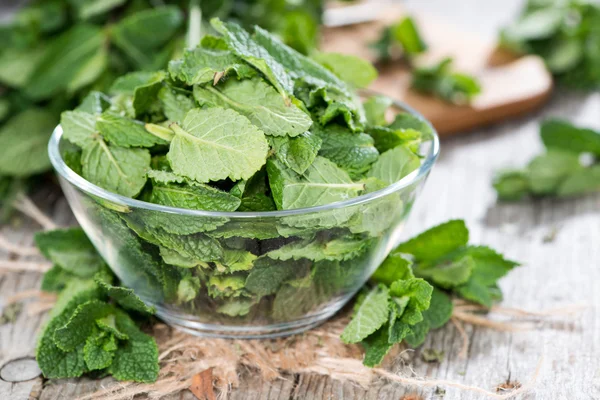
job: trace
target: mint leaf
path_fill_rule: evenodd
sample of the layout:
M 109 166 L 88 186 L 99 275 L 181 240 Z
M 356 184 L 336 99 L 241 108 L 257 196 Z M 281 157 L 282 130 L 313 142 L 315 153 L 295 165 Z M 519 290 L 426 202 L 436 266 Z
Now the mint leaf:
M 274 137 L 270 138 L 271 145 L 277 159 L 290 169 L 299 174 L 303 174 L 314 161 L 321 147 L 322 141 L 320 137 L 310 132 L 305 132 L 295 137 Z
M 376 79 L 378 75 L 377 71 L 370 62 L 358 57 L 347 54 L 337 53 L 333 53 L 316 52 L 311 57 L 324 66 L 345 82 L 356 88 L 366 88 Z
M 575 153 L 567 152 L 555 149 L 551 149 L 546 153 L 535 157 L 528 165 L 529 186 L 533 194 L 542 195 L 555 193 L 562 182 L 566 177 L 582 169 L 582 167 L 579 162 L 579 156 Z
M 102 49 L 105 36 L 101 29 L 95 26 L 86 24 L 78 24 L 51 41 L 42 59 L 32 73 L 31 78 L 24 90 L 26 95 L 35 100 L 42 100 L 49 99 L 60 91 L 66 89 L 77 76 Z M 70 86 L 71 91 L 74 91 L 80 87 Z
M 96 91 L 90 91 L 80 104 L 75 110 L 76 111 L 92 114 L 100 114 L 110 106 L 110 98 L 104 94 L 100 92 Z
M 461 247 L 466 245 L 469 239 L 469 233 L 463 220 L 452 220 L 429 229 L 412 239 L 399 245 L 393 253 L 405 253 L 413 255 L 417 261 L 433 261 Z
M 369 126 L 381 126 L 386 125 L 386 113 L 393 103 L 392 99 L 386 96 L 380 95 L 376 95 L 368 98 L 363 104 L 365 111 L 365 115 Z
M 111 112 L 105 112 L 96 119 L 96 128 L 108 142 L 114 145 L 127 148 L 132 147 L 151 147 L 160 144 L 167 144 L 166 141 L 148 132 L 144 127 L 143 123 L 124 117 L 115 114 Z
M 255 70 L 227 49 L 222 49 L 199 47 L 192 50 L 186 50 L 183 55 L 183 59 L 170 61 L 169 66 L 169 72 L 172 78 L 181 81 L 188 85 L 201 85 L 207 83 L 216 83 L 222 77 L 228 76 L 233 72 L 240 79 L 246 79 L 258 74 Z
M 398 23 L 391 28 L 392 37 L 400 44 L 403 51 L 408 57 L 422 53 L 427 50 L 427 46 L 422 37 L 413 18 L 409 16 L 404 18 Z
M 315 161 L 306 171 L 302 177 L 292 173 L 284 173 L 285 169 L 281 163 L 271 160 L 266 164 L 273 197 L 279 209 L 288 209 L 309 207 L 327 204 L 357 196 L 364 187 L 362 184 L 353 183 L 347 173 L 339 168 L 332 162 L 322 157 L 316 157 Z
M 268 149 L 268 145 L 263 133 L 250 124 L 246 118 L 233 111 L 220 108 L 194 109 L 188 112 L 181 126 L 171 125 L 175 135 L 171 143 L 167 157 L 175 173 L 203 182 L 228 178 L 235 180 L 250 178 L 265 162 Z
M 396 147 L 383 153 L 373 164 L 367 175 L 367 176 L 376 178 L 388 184 L 392 184 L 397 182 L 404 177 L 419 168 L 420 164 L 420 159 L 411 151 L 403 147 Z
M 412 266 L 412 262 L 406 258 L 401 254 L 390 254 L 376 270 L 370 279 L 375 282 L 384 284 L 388 286 L 398 280 L 404 280 L 414 278 L 411 266 Z
M 424 280 L 417 278 L 413 278 L 409 279 L 396 281 L 390 285 L 389 294 L 394 298 L 408 298 L 408 300 L 403 311 L 399 317 L 399 321 L 406 324 L 413 325 L 419 322 L 423 319 L 422 314 L 423 311 L 428 309 L 430 305 L 430 300 L 433 287 Z
M 494 178 L 493 183 L 493 187 L 497 192 L 499 200 L 513 201 L 517 201 L 522 199 L 529 194 L 530 189 L 529 186 L 529 178 L 526 170 L 505 170 L 503 171 L 499 171 Z
M 379 151 L 373 146 L 374 142 L 371 136 L 363 133 L 353 133 L 346 129 L 338 125 L 331 124 L 324 127 L 319 127 L 314 130 L 322 140 L 322 144 L 319 151 L 319 155 L 332 161 L 339 167 L 345 170 L 353 177 L 359 176 L 367 172 L 372 164 L 379 158 Z
M 61 114 L 61 126 L 63 130 L 63 137 L 72 143 L 82 147 L 93 143 L 93 135 L 97 132 L 96 125 L 96 116 L 90 113 L 76 110 L 74 111 L 66 111 Z
M 159 372 L 158 357 L 158 348 L 153 338 L 140 331 L 139 329 L 126 313 L 117 311 L 116 316 L 117 327 L 131 338 L 123 344 L 115 354 L 112 364 L 108 367 L 108 372 L 112 374 L 117 380 L 128 380 L 149 383 L 156 381 Z
M 25 177 L 46 171 L 51 166 L 47 153 L 47 144 L 51 133 L 57 123 L 57 118 L 53 113 L 37 108 L 30 108 L 9 119 L 0 129 L 0 146 L 3 150 L 3 155 L 0 159 L 0 175 L 19 177 Z M 27 132 L 26 136 L 22 132 Z
M 113 26 L 111 30 L 111 37 L 115 45 L 122 50 L 137 68 L 149 70 L 159 68 L 167 62 L 169 54 L 155 59 L 157 52 L 163 48 L 173 37 L 183 22 L 183 14 L 176 6 L 163 6 L 137 12 L 123 19 Z
M 116 318 L 115 314 L 110 314 L 105 317 L 96 320 L 96 325 L 97 323 L 98 328 L 116 338 L 121 340 L 125 340 L 129 339 L 128 335 L 120 331 L 116 324 Z
M 84 232 L 81 228 L 71 228 L 37 232 L 35 236 L 35 241 L 37 246 L 46 258 L 56 264 L 67 273 L 82 278 L 90 278 L 105 264 Z
M 199 210 L 230 211 L 235 211 L 241 203 L 240 199 L 227 193 L 207 185 L 198 183 L 184 184 L 170 183 L 172 184 L 162 184 L 154 180 L 150 201 L 154 203 L 177 207 Z M 169 173 L 162 173 L 164 175 Z
M 221 33 L 229 48 L 238 56 L 264 74 L 269 81 L 286 100 L 288 99 L 288 94 L 293 92 L 293 83 L 283 66 L 270 55 L 269 52 L 258 43 L 245 31 L 238 25 L 231 23 L 223 22 L 218 19 L 214 18 L 210 21 L 212 26 L 217 32 Z M 260 32 L 260 28 L 255 28 L 256 32 Z
M 117 347 L 115 338 L 111 335 L 108 335 L 104 332 L 97 330 L 93 333 L 87 339 L 83 348 L 84 359 L 88 370 L 100 370 L 108 367 L 112 362 Z
M 222 107 L 232 109 L 247 117 L 252 123 L 266 134 L 274 136 L 296 136 L 308 130 L 312 123 L 310 116 L 294 104 L 286 104 L 282 98 L 273 87 L 258 77 L 240 81 L 230 79 L 215 87 L 208 85 L 194 87 L 194 97 L 202 105 L 207 105 L 213 107 Z
M 95 137 L 93 143 L 84 147 L 81 161 L 83 167 L 82 172 L 85 179 L 107 190 L 126 196 L 131 197 L 137 195 L 146 183 L 146 173 L 149 168 L 150 160 L 150 154 L 146 149 L 117 147 L 112 145 L 107 145 L 102 138 Z
M 116 301 L 119 305 L 128 310 L 149 314 L 154 314 L 156 310 L 152 307 L 145 304 L 135 293 L 132 289 L 112 285 L 97 279 L 96 282 L 106 295 Z
M 114 311 L 114 307 L 99 300 L 90 300 L 90 301 L 80 304 L 75 310 L 69 320 L 64 326 L 57 329 L 54 335 L 54 341 L 59 348 L 64 351 L 72 351 L 78 346 L 84 344 L 87 338 L 92 334 L 95 327 L 95 321 L 108 315 Z
M 415 272 L 415 274 L 430 280 L 439 287 L 448 289 L 456 287 L 467 282 L 469 279 L 475 267 L 473 258 L 467 255 L 464 257 L 449 261 L 444 261 L 431 265 L 420 266 Z
M 600 190 L 600 165 L 595 165 L 578 171 L 577 171 L 568 176 L 560 185 L 557 191 L 557 195 L 562 196 L 571 196 L 595 192 Z
M 389 351 L 393 347 L 394 343 L 390 343 L 388 335 L 388 329 L 383 328 L 378 330 L 373 334 L 365 339 L 361 342 L 365 350 L 365 356 L 363 360 L 363 365 L 370 367 L 374 367 L 382 362 L 384 357 Z
M 419 146 L 422 141 L 422 134 L 420 131 L 410 128 L 406 129 L 402 128 L 397 128 L 376 126 L 368 129 L 367 132 L 373 138 L 374 144 L 377 150 L 382 153 L 399 146 L 403 146 L 414 152 L 418 151 Z
M 425 341 L 427 333 L 432 329 L 437 329 L 445 325 L 450 320 L 453 310 L 453 306 L 452 302 L 448 296 L 438 289 L 434 288 L 431 296 L 430 307 L 422 313 L 423 317 L 423 320 L 417 324 L 411 327 L 410 332 L 406 335 L 404 339 L 408 345 L 414 348 L 419 346 Z
M 158 93 L 158 97 L 162 104 L 165 115 L 169 120 L 181 123 L 188 111 L 196 107 L 194 100 L 191 97 L 192 94 L 179 88 L 175 88 L 168 86 L 164 86 Z
M 287 260 L 292 259 L 296 260 L 304 258 L 316 261 L 328 260 L 331 261 L 336 260 L 340 261 L 347 260 L 357 257 L 369 248 L 371 241 L 360 238 L 348 237 L 344 237 L 326 241 L 304 241 L 294 242 L 283 246 L 276 250 L 271 251 L 265 254 L 268 257 L 275 260 Z
M 388 313 L 390 297 L 388 288 L 382 285 L 378 285 L 370 290 L 368 293 L 356 308 L 352 320 L 346 327 L 341 335 L 341 339 L 346 343 L 356 343 L 366 338 L 383 326 L 388 319 Z
M 77 276 L 69 272 L 61 267 L 57 265 L 53 265 L 51 269 L 44 273 L 40 287 L 42 291 L 49 292 L 55 292 L 60 293 L 66 286 L 70 281 L 77 278 Z
M 247 290 L 259 296 L 265 296 L 276 292 L 283 282 L 297 276 L 308 269 L 309 264 L 306 260 L 290 261 L 273 260 L 269 258 L 259 258 L 254 262 L 254 267 L 243 284 Z
M 482 91 L 478 81 L 475 77 L 460 73 L 454 72 L 451 70 L 452 58 L 447 58 L 436 64 L 429 67 L 421 67 L 413 71 L 411 86 L 413 89 L 426 94 L 434 95 L 448 102 L 455 104 L 467 104 Z

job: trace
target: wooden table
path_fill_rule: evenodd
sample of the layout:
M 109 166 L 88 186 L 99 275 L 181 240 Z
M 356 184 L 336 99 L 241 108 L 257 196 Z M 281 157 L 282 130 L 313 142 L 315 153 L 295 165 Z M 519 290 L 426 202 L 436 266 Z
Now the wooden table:
M 536 323 L 533 330 L 516 332 L 500 332 L 478 327 L 465 326 L 470 342 L 466 359 L 460 358 L 461 336 L 452 324 L 431 334 L 423 347 L 441 350 L 446 354 L 440 364 L 423 363 L 419 349 L 411 354 L 412 367 L 417 375 L 475 385 L 491 390 L 505 381 L 527 383 L 542 357 L 542 366 L 535 390 L 522 397 L 529 399 L 600 399 L 600 194 L 569 200 L 546 200 L 513 204 L 497 204 L 490 184 L 494 171 L 505 166 L 522 165 L 542 148 L 538 135 L 538 121 L 549 116 L 568 118 L 578 123 L 600 129 L 600 93 L 585 95 L 558 92 L 543 111 L 528 118 L 510 122 L 443 142 L 441 156 L 413 212 L 407 227 L 406 237 L 453 217 L 466 219 L 472 234 L 472 242 L 489 245 L 524 263 L 501 282 L 505 297 L 502 306 L 539 310 L 583 304 L 587 308 L 573 317 L 554 318 Z M 380 381 L 367 390 L 350 383 L 342 383 L 320 375 L 289 375 L 269 384 L 244 371 L 241 386 L 230 394 L 235 399 L 416 399 L 409 395 L 416 393 L 427 399 L 443 398 L 437 389 L 418 390 Z M 31 317 L 21 313 L 15 323 L 0 325 L 0 366 L 10 363 L 16 370 L 14 374 L 5 368 L 5 379 L 18 380 L 32 370 L 27 361 L 15 362 L 19 358 L 33 356 L 36 333 L 44 319 L 44 315 Z M 518 1 L 483 2 L 475 0 L 452 2 L 445 0 L 431 0 L 415 5 L 463 23 L 471 19 L 477 28 L 491 34 L 500 22 L 508 20 Z M 44 383 L 40 377 L 20 382 L 10 382 L 0 379 L 0 399 L 71 399 L 115 382 L 109 378 L 99 381 L 72 379 Z M 24 290 L 39 288 L 40 275 L 35 273 L 8 273 L 0 276 L 0 308 L 8 296 Z M 61 225 L 72 224 L 74 220 L 61 194 L 44 188 L 33 197 Z M 31 245 L 33 232 L 40 227 L 24 219 L 22 226 L 2 226 L 0 233 L 15 243 Z M 443 396 L 445 400 L 483 398 L 479 395 L 448 388 Z M 393 366 L 401 371 L 403 361 L 398 359 Z M 0 252 L 0 260 L 6 260 L 10 254 Z M 190 392 L 176 398 L 193 399 Z

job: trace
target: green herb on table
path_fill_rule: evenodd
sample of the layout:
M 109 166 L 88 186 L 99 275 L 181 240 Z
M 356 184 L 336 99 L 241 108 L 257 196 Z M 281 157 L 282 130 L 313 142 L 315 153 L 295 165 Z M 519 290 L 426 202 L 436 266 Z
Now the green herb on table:
M 395 53 L 399 53 L 404 57 L 408 59 L 414 56 L 422 53 L 427 50 L 427 45 L 424 40 L 413 17 L 407 16 L 395 23 L 383 29 L 378 40 L 369 45 L 377 53 L 379 61 L 388 61 L 392 59 Z
M 598 50 L 600 46 L 600 6 L 594 2 L 575 0 L 564 1 L 558 0 L 541 1 L 535 0 L 528 0 L 518 19 L 501 31 L 500 39 L 503 46 L 519 53 L 536 54 L 542 57 L 550 70 L 560 83 L 566 86 L 586 90 L 593 90 L 600 87 L 600 58 Z
M 422 344 L 430 330 L 440 328 L 449 321 L 453 310 L 452 297 L 459 297 L 489 308 L 502 297 L 497 281 L 518 265 L 488 247 L 469 245 L 469 232 L 463 220 L 453 220 L 437 226 L 399 245 L 379 267 L 371 278 L 372 288 L 365 287 L 357 298 L 352 319 L 345 329 L 341 337 L 346 343 L 361 343 L 365 350 L 364 364 L 371 367 L 379 364 L 394 344 L 404 341 L 413 348 Z
M 481 89 L 480 85 L 476 77 L 465 74 L 452 71 L 452 58 L 446 58 L 436 65 L 429 67 L 422 67 L 416 68 L 413 72 L 411 86 L 416 91 L 427 94 L 436 96 L 450 103 L 461 105 L 470 103 L 474 97 L 481 93 Z
M 158 376 L 158 348 L 153 338 L 140 330 L 138 321 L 145 321 L 155 310 L 146 305 L 129 289 L 113 285 L 115 278 L 80 228 L 39 232 L 35 238 L 40 251 L 55 264 L 43 277 L 42 290 L 59 293 L 59 297 L 38 339 L 36 358 L 45 377 L 53 379 L 76 377 L 89 373 L 109 374 L 119 380 L 130 380 L 140 382 L 154 382 Z
M 500 200 L 514 201 L 523 199 L 529 196 L 534 197 L 570 197 L 600 191 L 600 132 L 590 129 L 577 127 L 566 121 L 551 119 L 543 122 L 540 131 L 542 141 L 546 148 L 546 152 L 533 158 L 525 168 L 500 171 L 494 179 L 493 185 L 497 192 Z

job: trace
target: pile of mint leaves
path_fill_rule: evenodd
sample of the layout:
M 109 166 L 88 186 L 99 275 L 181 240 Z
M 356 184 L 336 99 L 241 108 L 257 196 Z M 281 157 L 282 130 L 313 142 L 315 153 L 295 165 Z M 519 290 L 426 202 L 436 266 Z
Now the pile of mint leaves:
M 129 73 L 117 79 L 107 95 L 92 91 L 76 109 L 61 114 L 62 137 L 71 143 L 63 148 L 63 158 L 69 167 L 88 181 L 117 194 L 157 204 L 196 210 L 261 212 L 321 206 L 354 198 L 384 188 L 412 173 L 421 166 L 420 144 L 433 138 L 430 124 L 408 113 L 398 113 L 390 124 L 384 116 L 391 103 L 384 98 L 372 97 L 363 104 L 355 93 L 355 84 L 367 85 L 376 75 L 364 76 L 364 60 L 338 54 L 318 53 L 318 62 L 291 49 L 265 30 L 256 27 L 253 36 L 234 23 L 213 19 L 211 24 L 221 36 L 206 35 L 197 48 L 185 51 L 182 58 L 170 62 L 167 71 Z M 293 320 L 361 286 L 369 263 L 385 235 L 405 218 L 414 198 L 417 182 L 401 193 L 393 193 L 366 204 L 280 218 L 233 219 L 222 217 L 180 215 L 113 204 L 106 200 L 85 197 L 87 213 L 119 251 L 123 282 L 154 303 L 167 304 L 207 320 L 239 324 L 252 322 L 271 323 Z
M 36 357 L 44 376 L 51 379 L 78 377 L 84 374 L 97 377 L 109 374 L 119 380 L 131 380 L 141 382 L 152 382 L 157 379 L 159 367 L 157 346 L 153 338 L 140 330 L 140 326 L 152 324 L 149 316 L 155 312 L 137 297 L 132 290 L 117 285 L 117 281 L 82 230 L 77 227 L 37 233 L 36 242 L 41 251 L 55 266 L 44 275 L 41 290 L 59 293 L 59 297 L 38 340 Z M 459 297 L 489 307 L 502 297 L 497 281 L 518 264 L 507 259 L 488 247 L 468 245 L 469 233 L 463 220 L 452 220 L 435 227 L 399 245 L 382 263 L 357 297 L 352 318 L 341 337 L 346 343 L 361 343 L 365 350 L 364 364 L 371 367 L 379 364 L 393 345 L 402 341 L 415 348 L 424 342 L 429 331 L 444 326 L 450 319 L 453 309 L 452 297 Z
M 230 1 L 204 0 L 197 2 L 190 0 L 163 2 L 144 0 L 87 0 L 83 1 L 61 0 L 32 0 L 16 13 L 9 23 L 0 27 L 0 145 L 5 151 L 0 163 L 0 205 L 7 212 L 13 194 L 36 184 L 36 177 L 51 168 L 47 153 L 47 143 L 53 128 L 58 124 L 61 111 L 75 107 L 91 91 L 107 91 L 116 78 L 130 71 L 143 70 L 150 71 L 166 67 L 169 60 L 180 55 L 186 39 L 186 17 L 198 29 L 189 31 L 187 36 L 201 33 L 210 27 L 206 19 L 211 16 L 232 19 L 246 26 L 258 25 L 276 32 L 285 42 L 306 53 L 316 45 L 322 10 L 322 0 L 303 0 L 292 2 L 284 0 L 242 0 Z
M 500 171 L 494 179 L 493 185 L 496 190 L 499 200 L 516 201 L 531 197 L 535 198 L 544 197 L 555 197 L 559 198 L 577 196 L 600 191 L 600 132 L 590 129 L 576 126 L 566 121 L 558 119 L 549 119 L 542 123 L 540 129 L 540 135 L 546 151 L 532 159 L 524 169 L 507 169 Z
M 398 58 L 412 69 L 411 89 L 427 95 L 435 96 L 449 103 L 460 105 L 469 104 L 481 91 L 481 87 L 475 76 L 455 71 L 452 67 L 453 59 L 449 57 L 443 59 L 432 65 L 415 67 L 414 58 L 427 51 L 428 46 L 423 37 L 414 18 L 409 15 L 382 29 L 379 39 L 368 46 L 375 52 L 379 63 L 387 63 L 394 62 Z
M 542 57 L 552 74 L 557 78 L 558 82 L 566 87 L 587 90 L 594 90 L 600 88 L 600 6 L 597 2 L 581 0 L 528 0 L 518 19 L 501 31 L 500 40 L 503 46 L 518 53 L 536 54 Z

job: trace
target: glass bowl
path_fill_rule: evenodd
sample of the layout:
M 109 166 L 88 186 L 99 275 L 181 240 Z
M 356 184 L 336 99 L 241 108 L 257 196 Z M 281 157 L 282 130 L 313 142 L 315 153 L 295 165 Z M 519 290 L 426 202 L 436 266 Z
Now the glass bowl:
M 388 187 L 351 199 L 318 207 L 270 212 L 212 212 L 177 208 L 154 204 L 117 195 L 88 182 L 68 167 L 61 155 L 70 143 L 61 140 L 62 131 L 60 124 L 54 131 L 49 144 L 49 156 L 68 202 L 78 221 L 108 265 L 125 286 L 133 289 L 146 303 L 155 307 L 159 317 L 169 324 L 193 334 L 212 337 L 258 338 L 294 334 L 318 325 L 336 313 L 351 299 L 385 258 L 400 242 L 402 229 L 414 202 L 438 155 L 439 143 L 435 130 L 431 139 L 421 145 L 422 163 L 420 168 Z M 397 107 L 421 118 L 419 113 L 398 102 Z

